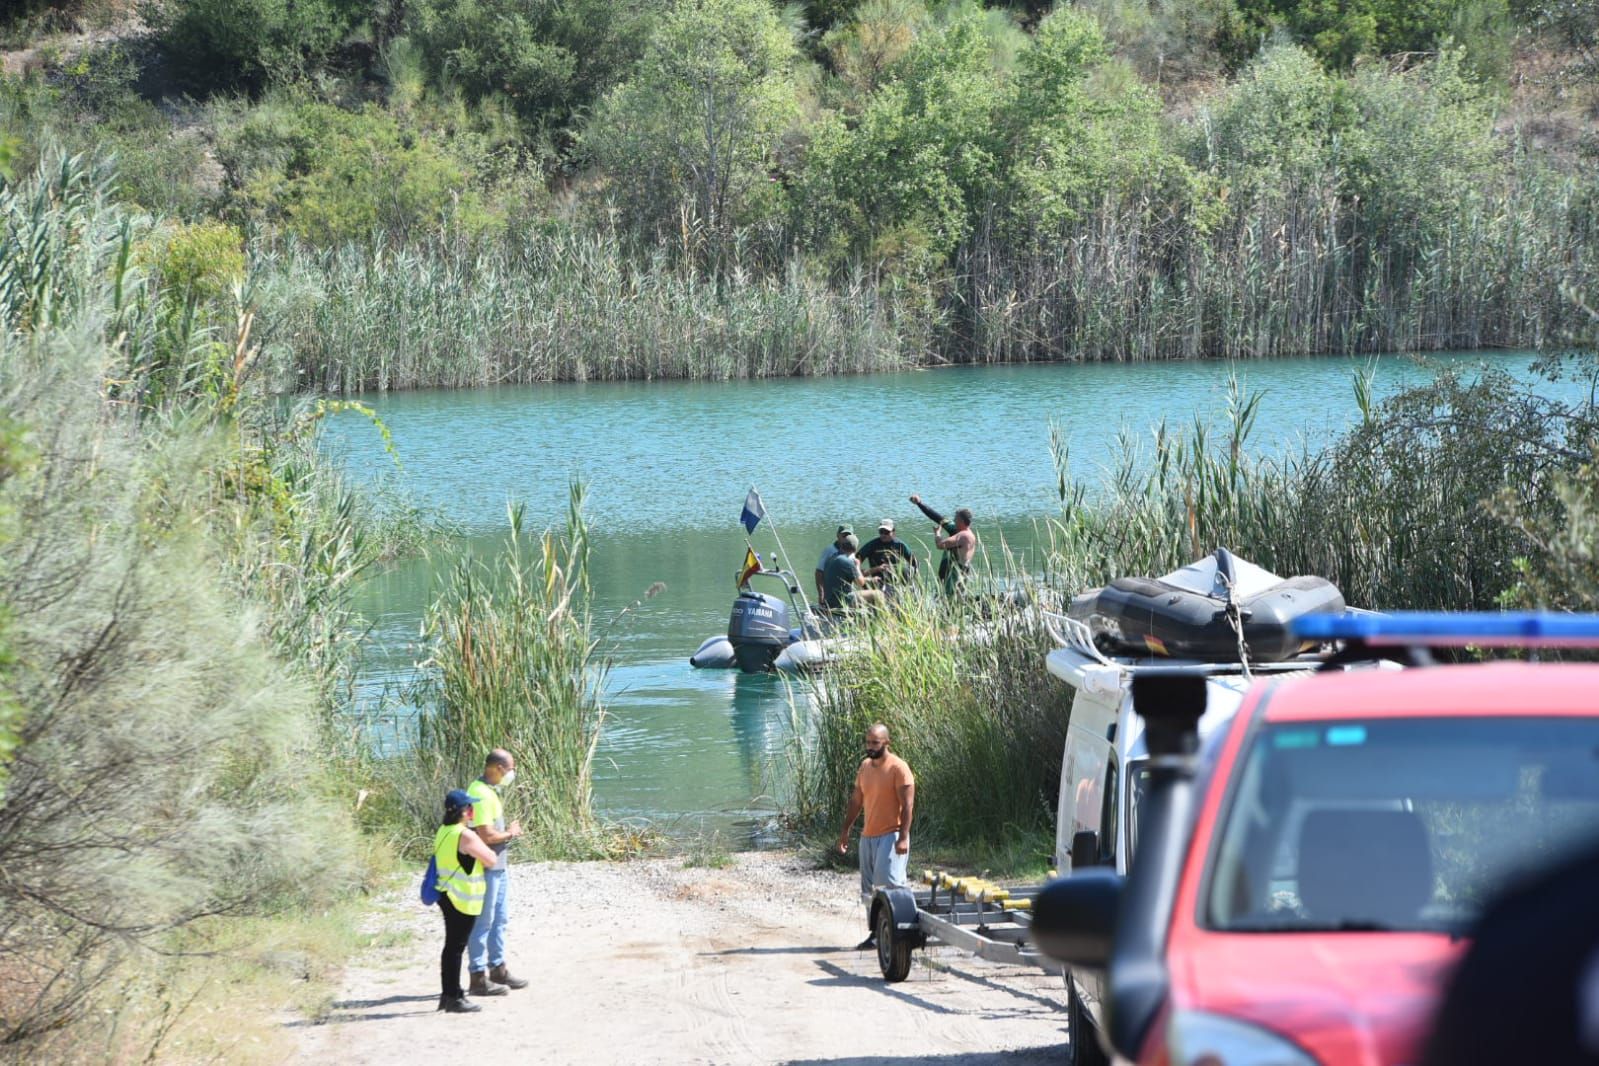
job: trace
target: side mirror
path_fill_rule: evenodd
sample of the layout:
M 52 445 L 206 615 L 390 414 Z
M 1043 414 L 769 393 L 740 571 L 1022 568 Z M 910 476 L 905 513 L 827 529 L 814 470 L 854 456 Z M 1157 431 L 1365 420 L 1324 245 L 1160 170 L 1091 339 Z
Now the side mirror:
M 1071 840 L 1070 857 L 1073 872 L 1100 865 L 1098 856 L 1099 846 L 1098 832 L 1091 830 L 1081 830 L 1074 833 Z
M 1099 868 L 1057 880 L 1046 887 L 1034 900 L 1031 928 L 1035 942 L 1046 955 L 1075 967 L 1099 970 L 1108 969 L 1125 880 L 1113 871 Z
M 1198 724 L 1206 709 L 1208 696 L 1207 681 L 1203 676 L 1164 671 L 1148 671 L 1134 676 L 1131 688 L 1134 707 L 1145 722 L 1145 742 L 1151 757 L 1194 755 L 1199 749 Z

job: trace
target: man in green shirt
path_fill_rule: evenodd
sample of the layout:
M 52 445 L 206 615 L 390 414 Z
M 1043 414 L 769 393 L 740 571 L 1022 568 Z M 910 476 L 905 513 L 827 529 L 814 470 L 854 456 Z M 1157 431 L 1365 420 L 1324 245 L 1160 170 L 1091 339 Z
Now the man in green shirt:
M 504 856 L 509 842 L 523 834 L 518 820 L 506 825 L 503 804 L 498 790 L 511 783 L 515 775 L 515 760 L 506 749 L 495 749 L 486 756 L 484 774 L 465 790 L 475 800 L 468 825 L 495 854 L 498 862 L 486 874 L 486 886 L 482 911 L 476 918 L 468 944 L 471 995 L 503 995 L 510 989 L 526 988 L 528 981 L 511 975 L 505 961 L 505 933 L 508 914 L 508 864 Z

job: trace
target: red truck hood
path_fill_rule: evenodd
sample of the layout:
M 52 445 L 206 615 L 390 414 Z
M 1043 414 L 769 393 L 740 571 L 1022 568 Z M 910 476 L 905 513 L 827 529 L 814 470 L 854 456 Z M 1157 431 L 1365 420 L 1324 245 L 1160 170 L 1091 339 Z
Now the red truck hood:
M 1417 933 L 1257 934 L 1198 933 L 1171 953 L 1173 1002 L 1177 1007 L 1205 1010 L 1251 1022 L 1289 1037 L 1327 1066 L 1408 1066 L 1419 1059 L 1420 1045 L 1449 969 L 1467 945 L 1442 935 Z

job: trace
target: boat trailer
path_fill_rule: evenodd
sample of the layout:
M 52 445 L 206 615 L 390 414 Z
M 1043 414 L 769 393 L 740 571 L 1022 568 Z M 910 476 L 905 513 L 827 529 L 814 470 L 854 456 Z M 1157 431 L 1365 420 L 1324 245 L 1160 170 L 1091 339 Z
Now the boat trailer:
M 1061 974 L 1064 966 L 1044 956 L 1031 941 L 1032 901 L 1045 887 L 1043 883 L 1010 889 L 977 877 L 954 877 L 946 873 L 927 870 L 921 876 L 923 887 L 883 887 L 876 889 L 871 906 L 871 920 L 881 972 L 888 983 L 903 981 L 909 974 L 912 952 L 929 944 L 945 944 L 991 961 L 1037 966 L 1050 973 Z

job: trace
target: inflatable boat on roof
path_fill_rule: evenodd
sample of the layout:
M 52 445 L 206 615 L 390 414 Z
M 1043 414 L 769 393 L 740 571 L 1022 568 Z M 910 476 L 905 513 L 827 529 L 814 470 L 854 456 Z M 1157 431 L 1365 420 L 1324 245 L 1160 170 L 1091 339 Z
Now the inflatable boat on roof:
M 1345 605 L 1341 593 L 1328 579 L 1312 576 L 1280 577 L 1219 547 L 1212 555 L 1158 578 L 1123 577 L 1073 599 L 1068 616 L 1087 625 L 1097 646 L 1109 654 L 1155 655 L 1206 662 L 1237 662 L 1245 651 L 1251 662 L 1278 662 L 1291 658 L 1315 644 L 1293 634 L 1292 622 L 1307 615 L 1343 612 Z

